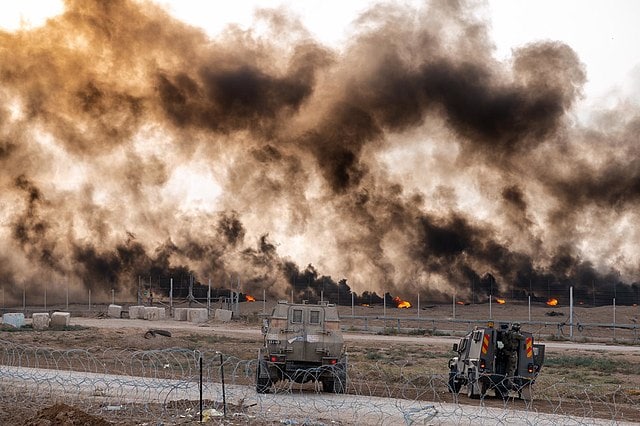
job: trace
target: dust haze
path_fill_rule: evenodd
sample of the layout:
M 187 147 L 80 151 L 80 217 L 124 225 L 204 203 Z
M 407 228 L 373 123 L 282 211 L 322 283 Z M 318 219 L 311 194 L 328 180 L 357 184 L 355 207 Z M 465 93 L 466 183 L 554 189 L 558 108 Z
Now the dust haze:
M 436 301 L 488 292 L 546 297 L 551 285 L 557 292 L 573 285 L 577 298 L 608 296 L 615 286 L 620 301 L 636 302 L 639 276 L 640 122 L 638 111 L 628 103 L 594 115 L 589 126 L 577 122 L 574 109 L 589 73 L 570 45 L 548 40 L 521 46 L 505 61 L 496 60 L 488 22 L 479 19 L 473 2 L 432 1 L 417 9 L 382 3 L 367 10 L 353 24 L 348 44 L 337 50 L 321 44 L 287 10 L 261 10 L 256 15 L 263 31 L 229 26 L 217 39 L 172 17 L 150 1 L 67 1 L 64 13 L 40 27 L 0 33 L 0 237 L 0 275 L 8 297 L 20 298 L 23 290 L 70 285 L 72 293 L 110 294 L 111 288 L 135 294 L 139 276 L 166 277 L 194 275 L 198 281 L 223 287 L 239 277 L 244 292 L 277 296 L 333 289 L 339 293 L 386 292 Z

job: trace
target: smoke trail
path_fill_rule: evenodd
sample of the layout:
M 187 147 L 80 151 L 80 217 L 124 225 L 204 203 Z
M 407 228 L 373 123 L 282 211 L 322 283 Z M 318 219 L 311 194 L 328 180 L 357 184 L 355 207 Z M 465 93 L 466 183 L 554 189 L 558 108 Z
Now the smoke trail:
M 266 291 L 273 295 L 319 298 L 326 291 L 347 302 L 351 289 L 361 292 L 420 294 L 431 300 L 448 300 L 453 292 L 465 298 L 497 292 L 544 297 L 574 285 L 577 297 L 604 295 L 614 283 L 630 299 L 640 270 L 638 216 L 637 111 L 626 109 L 604 127 L 583 128 L 572 122 L 572 108 L 581 95 L 587 72 L 570 46 L 548 40 L 518 48 L 507 63 L 495 60 L 487 23 L 475 16 L 473 3 L 434 1 L 417 10 L 404 6 L 378 4 L 354 22 L 354 36 L 340 53 L 318 43 L 285 11 L 262 11 L 259 15 L 272 35 L 232 27 L 214 40 L 149 2 L 121 1 L 67 1 L 65 12 L 39 28 L 0 34 L 0 183 L 2 187 L 1 272 L 14 297 L 19 286 L 41 286 L 43 279 L 105 293 L 114 288 L 134 292 L 138 276 L 176 277 L 192 275 L 220 286 L 240 277 L 246 293 Z

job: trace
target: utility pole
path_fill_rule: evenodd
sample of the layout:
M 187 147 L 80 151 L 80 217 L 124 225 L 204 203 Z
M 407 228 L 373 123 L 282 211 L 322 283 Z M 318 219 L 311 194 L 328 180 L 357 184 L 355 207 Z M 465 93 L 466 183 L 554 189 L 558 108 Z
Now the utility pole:
M 570 289 L 570 320 L 569 318 L 570 324 L 570 337 L 572 340 L 573 336 L 573 286 L 571 286 Z

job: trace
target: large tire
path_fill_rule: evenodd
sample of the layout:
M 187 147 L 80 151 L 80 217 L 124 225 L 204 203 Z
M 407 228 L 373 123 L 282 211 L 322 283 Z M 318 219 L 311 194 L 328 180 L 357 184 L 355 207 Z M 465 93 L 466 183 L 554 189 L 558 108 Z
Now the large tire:
M 495 389 L 496 397 L 506 400 L 509 398 L 509 390 L 504 384 L 500 383 L 496 385 Z
M 467 394 L 468 398 L 473 399 L 475 399 L 479 397 L 479 394 L 475 393 L 474 386 L 475 388 L 475 383 L 473 383 L 469 382 L 468 384 L 467 382 Z
M 261 360 L 258 360 L 258 364 L 256 370 L 256 392 L 262 394 L 268 393 L 271 387 L 272 383 L 271 379 L 268 377 L 260 377 L 261 371 L 264 370 L 268 371 Z
M 269 393 L 271 385 L 270 380 L 266 378 L 258 378 L 256 382 L 256 389 L 257 393 L 264 394 Z
M 473 371 L 472 371 L 468 374 L 467 381 L 467 396 L 471 399 L 478 399 L 480 396 L 480 392 L 477 390 L 478 386 L 478 382 Z
M 528 402 L 532 401 L 533 397 L 532 387 L 531 383 L 528 383 L 524 385 L 519 389 L 519 395 L 521 399 L 527 402 Z
M 489 388 L 489 383 L 486 377 L 475 378 L 473 373 L 468 375 L 467 386 L 467 396 L 472 399 L 484 398 Z
M 480 378 L 477 383 L 479 392 L 479 396 L 480 398 L 484 398 L 485 397 L 490 386 L 488 379 L 486 377 L 484 378 Z
M 476 383 L 474 382 L 469 381 L 467 384 L 467 394 L 468 398 L 473 399 L 478 399 L 480 395 L 479 394 L 476 390 Z
M 322 380 L 323 390 L 325 392 L 334 393 L 338 393 L 340 394 L 345 393 L 347 384 L 346 370 L 339 368 L 332 372 L 331 378 L 326 378 Z
M 451 370 L 449 374 L 448 385 L 448 389 L 450 393 L 458 394 L 460 392 L 462 384 L 458 381 L 456 380 L 457 372 L 456 370 Z
M 342 394 L 345 393 L 347 385 L 347 380 L 346 373 L 347 372 L 343 371 L 339 373 L 338 373 L 335 378 L 333 387 L 333 391 L 338 394 Z

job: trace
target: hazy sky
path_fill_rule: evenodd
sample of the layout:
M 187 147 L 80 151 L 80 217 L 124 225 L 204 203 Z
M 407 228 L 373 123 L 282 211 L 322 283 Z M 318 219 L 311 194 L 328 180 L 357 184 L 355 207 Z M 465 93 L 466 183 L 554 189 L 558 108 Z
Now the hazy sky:
M 584 110 L 597 106 L 613 106 L 622 98 L 627 100 L 640 98 L 640 50 L 637 45 L 640 35 L 640 2 L 633 0 L 598 1 L 592 0 L 491 0 L 479 3 L 491 26 L 496 58 L 508 60 L 512 49 L 537 40 L 563 40 L 576 51 L 587 68 L 588 81 L 584 88 L 585 98 L 579 107 Z M 246 29 L 251 26 L 256 8 L 286 8 L 299 17 L 307 28 L 316 38 L 337 49 L 348 39 L 352 21 L 375 2 L 367 0 L 316 0 L 294 1 L 272 0 L 236 0 L 232 2 L 204 2 L 200 0 L 157 0 L 177 18 L 202 28 L 214 38 L 227 24 L 235 23 Z M 13 31 L 23 25 L 30 27 L 38 26 L 48 17 L 60 13 L 63 8 L 62 2 L 54 0 L 23 0 L 19 2 L 3 2 L 0 17 L 0 27 Z M 419 7 L 420 1 L 403 2 Z

